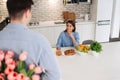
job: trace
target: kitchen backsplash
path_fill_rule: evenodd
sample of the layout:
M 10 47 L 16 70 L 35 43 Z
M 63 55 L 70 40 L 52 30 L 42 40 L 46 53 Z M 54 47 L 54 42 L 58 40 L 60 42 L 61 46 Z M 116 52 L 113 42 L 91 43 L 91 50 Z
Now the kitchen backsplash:
M 63 0 L 34 0 L 34 4 L 35 3 L 32 10 L 32 18 L 31 22 L 46 21 L 50 21 L 63 20 L 62 12 L 64 11 L 68 11 L 73 12 L 76 14 L 76 18 L 78 19 L 82 18 L 80 16 L 80 14 L 85 14 L 90 13 L 90 4 L 69 4 L 65 5 L 63 4 Z M 2 18 L 4 18 L 8 16 L 8 15 L 5 3 L 1 0 L 0 1 L 0 20 L 2 16 Z
M 8 13 L 6 7 L 6 3 L 3 2 L 3 0 L 0 0 L 0 21 L 4 19 L 4 18 L 8 16 Z

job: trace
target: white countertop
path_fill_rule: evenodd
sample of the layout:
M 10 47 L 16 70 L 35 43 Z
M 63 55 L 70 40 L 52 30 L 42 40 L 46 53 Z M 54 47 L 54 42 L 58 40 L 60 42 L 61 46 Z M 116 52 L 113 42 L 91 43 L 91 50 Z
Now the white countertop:
M 58 56 L 57 58 L 61 69 L 62 79 L 63 80 L 120 80 L 120 42 L 113 42 L 111 43 L 105 43 L 101 44 L 103 45 L 103 51 L 100 55 L 96 57 L 96 56 L 89 55 L 83 56 L 78 55 L 70 56 Z M 54 48 L 53 50 L 55 50 Z
M 67 25 L 65 23 L 63 24 L 55 24 L 54 21 L 47 21 L 45 22 L 39 22 L 39 25 L 29 25 L 28 24 L 29 28 L 33 28 L 44 27 L 52 27 L 63 26 Z M 83 25 L 86 24 L 94 24 L 96 22 L 92 21 L 80 21 L 76 23 L 76 25 L 79 24 Z

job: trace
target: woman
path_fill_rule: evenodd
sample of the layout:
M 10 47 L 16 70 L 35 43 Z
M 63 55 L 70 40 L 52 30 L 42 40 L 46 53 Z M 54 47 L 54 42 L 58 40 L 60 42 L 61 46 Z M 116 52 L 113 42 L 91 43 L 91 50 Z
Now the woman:
M 78 45 L 79 45 L 79 36 L 78 32 L 74 31 L 76 30 L 75 24 L 72 20 L 68 20 L 66 23 L 66 29 L 62 32 L 61 33 L 59 36 L 58 40 L 57 41 L 57 45 L 56 43 L 57 50 L 60 50 L 62 46 L 63 47 L 74 47 Z

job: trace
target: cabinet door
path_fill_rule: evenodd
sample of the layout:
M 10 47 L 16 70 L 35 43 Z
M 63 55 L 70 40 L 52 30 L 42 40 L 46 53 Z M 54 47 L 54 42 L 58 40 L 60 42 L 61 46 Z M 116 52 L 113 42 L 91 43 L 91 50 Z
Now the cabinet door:
M 112 24 L 111 28 L 112 26 L 111 31 L 111 38 L 119 38 L 120 36 L 120 15 L 119 17 L 120 13 L 120 0 L 114 0 L 113 14 L 112 20 Z
M 95 24 L 87 24 L 83 26 L 83 32 L 84 38 L 82 39 L 87 40 L 94 40 L 95 30 Z
M 39 27 L 37 28 L 31 28 L 31 30 L 41 34 L 47 38 L 51 45 L 52 46 L 54 46 L 54 27 Z
M 83 39 L 83 29 L 81 25 L 76 25 L 76 30 L 79 34 L 80 39 L 80 43 L 82 43 Z
M 51 45 L 52 46 L 54 46 L 54 28 L 52 27 L 48 27 L 46 28 L 41 28 L 40 30 L 41 34 L 42 34 L 47 38 Z
M 94 40 L 95 28 L 95 24 L 91 24 L 93 23 L 89 24 L 78 24 L 77 27 L 77 32 L 79 33 L 80 37 L 80 43 L 81 43 L 85 40 Z
M 113 0 L 98 0 L 97 11 L 97 21 L 102 20 L 111 20 L 112 12 L 113 4 Z
M 59 37 L 60 33 L 66 29 L 66 26 L 56 26 L 54 30 L 55 30 L 54 33 L 54 38 L 55 44 L 53 45 L 56 45 L 58 37 Z

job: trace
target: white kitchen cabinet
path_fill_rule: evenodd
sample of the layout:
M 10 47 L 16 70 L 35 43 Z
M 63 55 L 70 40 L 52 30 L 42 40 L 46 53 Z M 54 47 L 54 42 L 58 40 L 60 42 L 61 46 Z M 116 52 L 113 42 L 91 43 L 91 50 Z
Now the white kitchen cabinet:
M 54 41 L 55 43 L 54 38 L 54 27 L 38 27 L 34 28 L 30 28 L 31 30 L 41 34 L 47 38 L 51 45 L 52 46 L 54 46 Z
M 66 29 L 66 26 L 64 25 L 62 26 L 58 26 L 54 27 L 54 31 L 55 29 L 54 34 L 54 43 L 55 41 L 54 46 L 55 46 L 57 42 L 58 36 L 59 38 L 60 33 Z
M 91 11 L 91 16 L 92 14 L 91 19 L 94 20 L 96 22 L 95 35 L 95 40 L 99 42 L 109 42 L 111 28 L 111 24 L 112 14 L 113 10 L 112 12 L 113 8 L 113 1 L 115 0 L 92 0 Z
M 112 23 L 111 33 L 111 37 L 109 38 L 119 38 L 120 34 L 120 15 L 119 17 L 120 11 L 120 0 L 114 0 L 113 10 Z
M 49 26 L 41 27 L 37 26 L 39 27 L 34 27 L 34 26 L 31 28 L 30 29 L 35 32 L 39 33 L 43 35 L 47 38 L 50 43 L 52 47 L 55 47 L 57 42 L 58 36 L 59 38 L 60 33 L 66 29 L 66 25 L 64 23 L 63 25 L 59 25 Z M 88 39 L 93 40 L 94 40 L 94 35 L 95 27 L 95 23 L 93 22 L 88 22 L 90 23 L 84 22 L 84 24 L 81 24 L 77 23 L 76 26 L 76 30 L 80 35 L 80 42 L 84 41 L 85 40 L 90 40 Z
M 80 43 L 81 43 L 85 40 L 94 40 L 95 32 L 95 24 L 93 23 L 89 23 L 87 24 L 77 24 L 76 27 L 76 31 L 79 33 L 80 37 Z
M 47 38 L 50 43 L 52 47 L 55 47 L 57 42 L 57 40 L 61 32 L 64 31 L 66 26 L 64 25 L 60 26 L 54 26 L 50 27 L 52 26 L 42 27 L 34 27 L 30 28 L 31 30 L 38 33 L 43 35 Z

